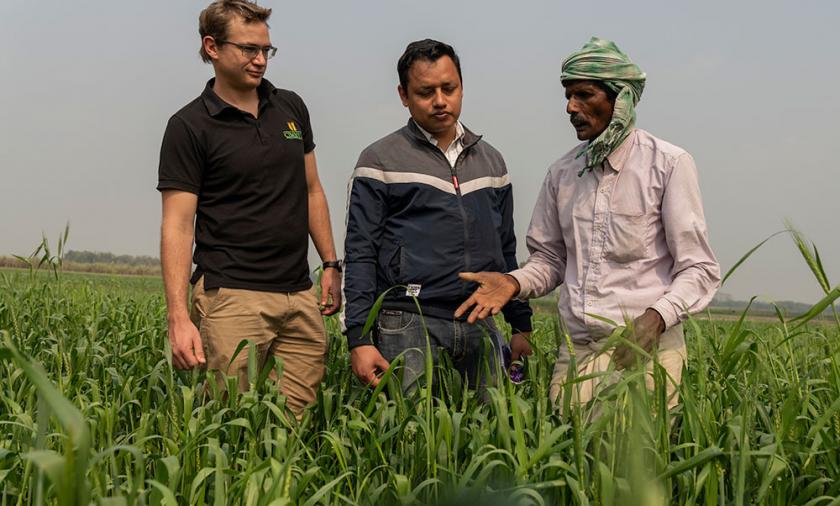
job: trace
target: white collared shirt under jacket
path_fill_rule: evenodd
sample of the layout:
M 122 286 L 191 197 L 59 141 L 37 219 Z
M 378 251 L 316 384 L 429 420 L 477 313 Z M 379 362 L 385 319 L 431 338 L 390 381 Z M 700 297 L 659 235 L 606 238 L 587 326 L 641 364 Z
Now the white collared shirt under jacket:
M 540 297 L 559 287 L 558 309 L 574 342 L 589 342 L 603 338 L 613 330 L 612 325 L 589 315 L 598 315 L 623 325 L 626 318 L 637 318 L 649 307 L 662 315 L 667 329 L 685 319 L 689 313 L 701 311 L 711 300 L 720 282 L 720 268 L 709 244 L 695 164 L 688 152 L 636 128 L 601 166 L 578 177 L 585 157 L 575 158 L 583 146 L 579 145 L 550 167 L 535 206 L 526 241 L 530 256 L 523 268 L 511 272 L 521 286 L 520 298 Z
M 456 136 L 446 149 L 440 148 L 437 141 L 433 135 L 428 132 L 415 122 L 416 125 L 420 131 L 430 143 L 438 147 L 447 159 L 451 167 L 454 167 L 458 157 L 464 148 L 463 140 L 464 134 L 464 128 L 459 120 L 455 122 L 456 131 Z

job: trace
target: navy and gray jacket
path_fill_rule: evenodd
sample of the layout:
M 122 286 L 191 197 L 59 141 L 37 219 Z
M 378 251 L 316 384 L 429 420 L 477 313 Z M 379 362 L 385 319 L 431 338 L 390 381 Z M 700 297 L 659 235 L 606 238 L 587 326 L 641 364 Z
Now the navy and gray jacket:
M 413 121 L 409 120 L 408 125 L 374 143 L 362 152 L 350 182 L 345 250 L 345 325 L 349 348 L 371 343 L 370 336 L 362 336 L 363 328 L 374 302 L 383 292 L 396 285 L 405 285 L 388 292 L 382 308 L 418 312 L 411 294 L 415 295 L 425 315 L 453 319 L 454 311 L 478 286 L 458 279 L 458 273 L 486 271 L 507 272 L 517 268 L 513 213 L 512 190 L 504 161 L 499 152 L 465 127 L 463 140 L 464 148 L 453 168 L 439 148 L 428 141 Z M 517 331 L 530 331 L 532 310 L 526 302 L 512 301 L 502 310 L 506 320 Z

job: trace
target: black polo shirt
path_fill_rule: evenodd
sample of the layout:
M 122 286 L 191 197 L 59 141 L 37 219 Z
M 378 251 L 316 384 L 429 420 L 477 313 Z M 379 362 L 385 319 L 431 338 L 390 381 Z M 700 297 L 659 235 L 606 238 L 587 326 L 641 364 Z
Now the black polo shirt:
M 307 107 L 295 92 L 276 88 L 264 78 L 258 88 L 259 102 L 258 118 L 223 101 L 214 92 L 211 78 L 201 95 L 170 118 L 163 139 L 160 158 L 158 190 L 182 190 L 198 195 L 195 229 L 195 248 L 193 260 L 197 267 L 192 277 L 192 284 L 205 275 L 205 289 L 223 287 L 278 292 L 301 291 L 311 287 L 307 260 L 308 238 L 308 196 L 305 173 L 304 156 L 315 148 Z

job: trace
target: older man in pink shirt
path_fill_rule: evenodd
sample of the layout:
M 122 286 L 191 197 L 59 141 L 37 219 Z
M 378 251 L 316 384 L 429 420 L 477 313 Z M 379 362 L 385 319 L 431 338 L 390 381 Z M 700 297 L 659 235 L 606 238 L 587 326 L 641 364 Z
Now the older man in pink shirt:
M 615 328 L 604 320 L 628 324 L 627 338 L 648 352 L 655 353 L 670 378 L 667 384 L 670 408 L 675 405 L 685 354 L 682 320 L 707 306 L 720 282 L 720 268 L 710 248 L 694 161 L 686 151 L 635 127 L 635 108 L 644 86 L 645 74 L 611 42 L 595 38 L 564 62 L 562 80 L 568 102 L 567 111 L 581 144 L 550 166 L 534 210 L 527 237 L 530 256 L 524 267 L 509 273 L 462 273 L 462 279 L 479 283 L 479 289 L 456 311 L 456 317 L 470 312 L 470 322 L 496 314 L 509 299 L 540 297 L 559 287 L 558 309 L 572 340 L 579 375 L 595 374 L 592 379 L 575 384 L 575 399 L 583 403 L 596 396 L 598 388 L 615 378 L 601 373 L 625 367 L 633 363 L 636 354 L 627 345 L 604 351 L 604 340 Z M 561 346 L 552 381 L 551 396 L 555 400 L 568 376 L 570 350 Z M 652 388 L 652 376 L 648 375 L 648 385 Z

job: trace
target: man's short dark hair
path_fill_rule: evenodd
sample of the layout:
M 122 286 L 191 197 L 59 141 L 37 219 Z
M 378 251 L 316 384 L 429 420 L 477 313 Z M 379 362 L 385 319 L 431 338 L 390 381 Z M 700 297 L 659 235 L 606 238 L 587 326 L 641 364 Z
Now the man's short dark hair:
M 434 62 L 443 56 L 447 56 L 451 58 L 458 72 L 459 78 L 463 83 L 459 58 L 452 46 L 432 39 L 423 39 L 425 40 L 415 41 L 409 44 L 398 61 L 397 67 L 400 84 L 403 89 L 407 91 L 408 77 L 409 70 L 415 61 L 421 60 L 425 61 Z

